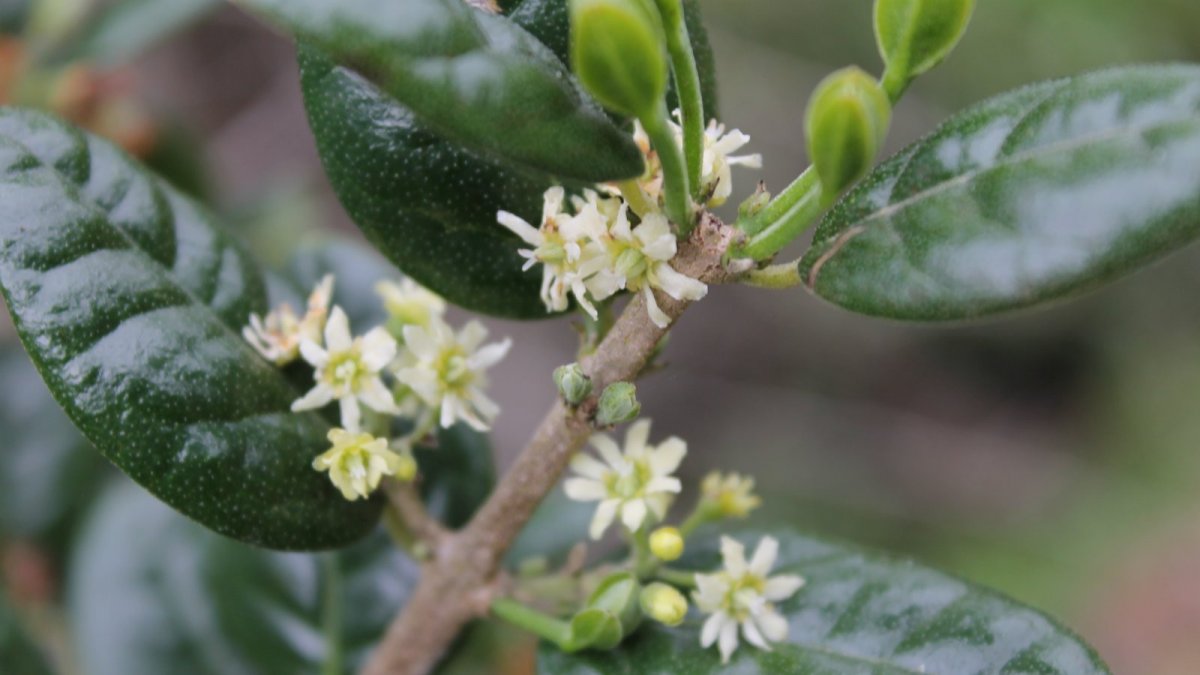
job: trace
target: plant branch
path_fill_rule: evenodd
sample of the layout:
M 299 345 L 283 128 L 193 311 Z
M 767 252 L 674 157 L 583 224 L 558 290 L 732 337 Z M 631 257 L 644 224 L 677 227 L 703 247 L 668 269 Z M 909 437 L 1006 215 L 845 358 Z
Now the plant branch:
M 385 480 L 383 487 L 389 502 L 389 508 L 395 513 L 399 520 L 417 541 L 427 547 L 430 551 L 435 550 L 449 533 L 439 522 L 428 513 L 414 485 L 409 482 L 401 482 L 389 478 Z
M 487 614 L 504 586 L 499 574 L 503 556 L 545 496 L 556 486 L 571 459 L 593 432 L 589 420 L 596 404 L 594 397 L 573 411 L 558 401 L 545 416 L 530 442 L 465 529 L 442 537 L 422 571 L 422 577 L 409 602 L 394 621 L 364 671 L 365 675 L 414 675 L 431 672 L 465 624 Z M 595 352 L 581 364 L 593 381 L 597 392 L 613 382 L 632 380 L 642 370 L 666 331 L 650 321 L 643 296 L 638 294 L 631 301 Z M 710 284 L 730 282 L 732 275 L 721 262 L 736 232 L 706 212 L 690 237 L 682 243 L 673 265 L 682 273 Z M 681 316 L 689 304 L 660 294 L 657 301 L 672 323 Z

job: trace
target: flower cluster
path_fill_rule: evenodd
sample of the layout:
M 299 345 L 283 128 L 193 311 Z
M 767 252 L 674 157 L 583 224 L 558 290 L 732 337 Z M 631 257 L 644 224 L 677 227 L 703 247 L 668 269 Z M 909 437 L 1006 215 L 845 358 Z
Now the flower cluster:
M 630 567 L 644 578 L 653 578 L 659 565 L 681 559 L 688 535 L 702 524 L 744 517 L 761 504 L 752 479 L 738 474 L 711 473 L 702 481 L 700 501 L 682 525 L 651 528 L 666 519 L 668 509 L 682 488 L 674 474 L 687 453 L 686 443 L 675 436 L 655 445 L 649 443 L 651 421 L 642 419 L 629 427 L 623 448 L 606 434 L 593 435 L 590 442 L 600 458 L 581 452 L 569 464 L 575 475 L 565 481 L 564 490 L 572 500 L 598 503 L 588 532 L 592 539 L 599 539 L 618 518 L 635 552 Z M 776 605 L 792 596 L 805 584 L 799 575 L 769 575 L 778 557 L 779 541 L 764 536 L 748 563 L 742 543 L 728 537 L 721 537 L 723 568 L 711 573 L 684 574 L 695 582 L 678 582 L 684 586 L 695 586 L 691 596 L 698 610 L 708 614 L 699 637 L 702 647 L 717 646 L 723 663 L 727 663 L 742 638 L 754 647 L 770 651 L 771 644 L 787 639 L 788 622 Z M 639 598 L 644 615 L 670 626 L 679 625 L 688 611 L 687 599 L 675 589 L 657 580 L 644 588 Z M 678 580 L 680 572 L 672 572 Z
M 541 219 L 536 226 L 513 213 L 499 210 L 496 220 L 521 238 L 529 247 L 518 251 L 526 260 L 524 270 L 540 263 L 543 267 L 541 298 L 550 313 L 567 310 L 571 298 L 594 319 L 598 316 L 596 305 L 623 291 L 643 294 L 650 319 L 661 328 L 667 328 L 671 319 L 658 305 L 653 291 L 658 290 L 677 300 L 701 300 L 707 293 L 706 285 L 677 271 L 670 263 L 677 253 L 677 238 L 664 212 L 661 164 L 641 126 L 635 127 L 635 138 L 645 157 L 646 173 L 624 194 L 614 186 L 600 186 L 568 199 L 563 187 L 553 187 L 545 192 Z M 730 166 L 762 166 L 759 155 L 730 156 L 750 140 L 737 129 L 728 133 L 714 121 L 706 131 L 702 182 L 706 206 L 716 206 L 724 202 L 732 191 Z M 683 131 L 675 124 L 676 140 L 682 147 Z
M 294 412 L 317 410 L 337 402 L 341 425 L 328 434 L 332 448 L 314 460 L 313 468 L 329 472 L 330 480 L 348 500 L 369 497 L 385 475 L 411 481 L 417 468 L 411 454 L 412 445 L 439 425 L 446 429 L 461 420 L 478 430 L 488 430 L 500 408 L 485 395 L 486 371 L 504 357 L 512 344 L 509 340 L 483 345 L 488 330 L 473 320 L 456 333 L 444 320 L 445 300 L 407 279 L 399 283 L 383 280 L 375 287 L 389 318 L 386 324 L 354 337 L 346 313 L 338 306 L 331 307 L 334 279 L 328 275 L 311 292 L 305 317 L 298 317 L 288 305 L 281 305 L 266 316 L 251 315 L 242 335 L 261 356 L 282 367 L 301 357 L 313 370 L 314 386 L 290 406 Z M 390 418 L 408 416 L 416 421 L 412 433 L 392 439 Z

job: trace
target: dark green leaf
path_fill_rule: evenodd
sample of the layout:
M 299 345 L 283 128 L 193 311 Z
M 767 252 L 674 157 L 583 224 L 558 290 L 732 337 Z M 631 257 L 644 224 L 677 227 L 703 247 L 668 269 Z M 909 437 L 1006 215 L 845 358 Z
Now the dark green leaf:
M 243 4 L 288 27 L 291 32 L 367 76 L 393 98 L 412 109 L 420 120 L 439 134 L 529 168 L 567 178 L 598 181 L 638 176 L 642 170 L 642 156 L 629 135 L 611 123 L 597 104 L 586 96 L 556 57 L 535 38 L 505 18 L 470 10 L 459 0 L 412 0 L 401 4 L 387 0 L 242 0 Z
M 70 43 L 57 57 L 70 60 L 84 59 L 111 64 L 131 58 L 221 6 L 220 0 L 121 0 L 105 4 L 100 11 L 86 20 L 80 32 L 71 36 Z
M 285 554 L 257 549 L 220 537 L 170 512 L 133 485 L 123 484 L 103 499 L 73 561 L 69 609 L 77 651 L 86 675 L 229 675 L 351 673 L 358 669 L 416 582 L 418 568 L 378 533 L 341 552 L 321 554 Z
M 266 287 L 257 266 L 195 203 L 141 170 L 111 145 L 73 130 L 41 113 L 9 109 L 0 111 L 0 283 L 20 336 L 53 394 L 88 439 L 119 467 L 168 504 L 221 533 L 265 546 L 284 548 L 317 548 L 343 545 L 364 535 L 376 522 L 381 501 L 349 503 L 309 463 L 326 448 L 327 425 L 315 414 L 293 415 L 289 405 L 299 395 L 276 369 L 258 356 L 237 333 L 250 312 L 266 309 Z
M 438 429 L 436 448 L 417 448 L 415 453 L 422 476 L 420 491 L 432 515 L 452 528 L 463 527 L 490 493 L 495 481 L 495 471 L 491 448 L 486 436 L 461 423 L 449 429 Z
M 816 294 L 853 311 L 901 319 L 946 320 L 969 318 L 1035 305 L 1098 286 L 1186 244 L 1200 234 L 1200 67 L 1183 65 L 1122 68 L 1029 87 L 995 98 L 946 122 L 931 135 L 882 165 L 827 216 L 799 268 L 802 277 Z
M 544 644 L 539 659 L 539 672 L 552 675 L 605 675 L 614 673 L 648 675 L 696 675 L 735 672 L 741 675 L 774 674 L 900 674 L 960 675 L 966 673 L 1089 675 L 1108 672 L 1093 650 L 1050 618 L 1009 599 L 947 575 L 915 565 L 837 546 L 784 529 L 769 533 L 781 542 L 774 573 L 801 574 L 808 582 L 794 597 L 778 606 L 789 620 L 790 638 L 767 653 L 742 642 L 728 666 L 722 666 L 716 647 L 702 650 L 698 642 L 703 616 L 694 611 L 678 629 L 648 624 L 614 652 L 566 655 Z M 698 546 L 689 541 L 690 552 L 674 566 L 711 572 L 720 567 L 717 540 L 710 538 Z M 759 539 L 759 533 L 738 535 L 750 555 Z
M 14 346 L 4 349 L 0 357 L 0 435 L 5 439 L 0 454 L 0 537 L 57 538 L 69 521 L 93 496 L 99 483 L 107 477 L 105 463 L 75 428 L 52 397 L 25 353 Z
M 583 540 L 595 509 L 594 505 L 568 499 L 561 490 L 556 490 L 547 496 L 509 550 L 506 560 L 510 567 L 516 567 L 524 560 L 537 557 L 546 557 L 553 565 L 562 562 L 569 550 Z
M 550 181 L 514 172 L 493 161 L 451 145 L 432 134 L 414 120 L 413 115 L 352 71 L 339 67 L 314 48 L 300 46 L 301 83 L 309 119 L 325 169 L 343 205 L 368 239 L 409 276 L 453 302 L 472 310 L 514 318 L 539 318 L 547 315 L 538 295 L 540 274 L 520 271 L 524 260 L 515 252 L 522 244 L 517 237 L 496 223 L 496 211 L 506 209 L 536 222 L 541 210 L 542 194 Z
M 19 617 L 0 588 L 0 664 L 3 668 L 3 672 L 18 675 L 50 675 L 54 672 L 44 654 L 31 639 L 28 633 L 22 625 Z

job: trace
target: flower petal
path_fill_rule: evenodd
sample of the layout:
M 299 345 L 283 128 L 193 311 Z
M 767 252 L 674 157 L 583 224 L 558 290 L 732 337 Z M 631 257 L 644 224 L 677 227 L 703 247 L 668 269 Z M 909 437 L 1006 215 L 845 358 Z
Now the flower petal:
M 387 388 L 378 376 L 364 379 L 361 388 L 357 395 L 359 399 L 369 407 L 379 413 L 394 415 L 402 414 L 396 403 L 392 392 Z
M 765 583 L 763 595 L 768 600 L 774 602 L 779 602 L 788 599 L 798 591 L 806 583 L 803 577 L 795 575 L 779 575 L 768 579 Z
M 571 469 L 576 473 L 584 477 L 596 480 L 602 480 L 610 471 L 605 465 L 590 455 L 582 452 L 575 455 L 572 459 L 570 465 Z
M 509 212 L 502 210 L 497 212 L 497 222 L 507 228 L 527 243 L 533 246 L 540 246 L 545 239 L 539 230 L 518 216 Z
M 338 352 L 345 351 L 351 348 L 353 342 L 349 327 L 348 317 L 339 306 L 334 306 L 325 327 L 325 348 L 331 352 Z
M 733 620 L 723 612 L 718 611 L 710 616 L 705 622 L 702 628 L 700 639 L 701 646 L 706 649 L 715 643 L 725 622 Z
M 625 466 L 626 462 L 617 444 L 609 435 L 597 433 L 591 436 L 589 440 L 590 444 L 598 451 L 601 457 L 608 465 L 614 469 L 619 470 Z
M 488 333 L 487 329 L 483 324 L 476 320 L 471 320 L 461 329 L 457 337 L 459 343 L 466 352 L 470 353 L 475 351 L 486 338 Z
M 679 478 L 658 476 L 647 482 L 643 488 L 646 493 L 668 493 L 677 494 L 681 492 L 682 488 Z
M 762 578 L 767 577 L 777 558 L 779 546 L 779 542 L 775 538 L 768 536 L 764 536 L 760 541 L 753 555 L 748 567 L 750 572 L 755 575 Z
M 318 409 L 323 407 L 333 400 L 333 390 L 325 384 L 317 384 L 302 397 L 293 402 L 291 408 L 292 412 L 298 412 Z
M 651 426 L 651 420 L 647 418 L 643 418 L 631 425 L 626 433 L 624 450 L 627 457 L 632 458 L 639 458 L 645 455 L 649 435 Z
M 376 327 L 363 336 L 361 344 L 361 359 L 364 366 L 371 372 L 379 372 L 395 359 L 398 347 L 396 341 L 384 327 Z
M 343 427 L 351 431 L 356 431 L 360 429 L 361 417 L 361 411 L 358 404 L 358 400 L 352 396 L 348 396 L 339 399 L 340 416 Z
M 500 342 L 492 343 L 481 348 L 473 354 L 467 360 L 467 367 L 473 371 L 478 371 L 485 370 L 496 364 L 506 356 L 512 345 L 512 340 L 507 338 Z
M 766 638 L 772 642 L 781 642 L 787 639 L 789 630 L 787 619 L 774 609 L 770 607 L 766 607 L 761 611 L 755 614 L 753 619 Z
M 753 620 L 747 619 L 741 625 L 743 635 L 749 643 L 758 648 L 765 651 L 772 651 L 770 646 L 759 631 Z
M 622 522 L 631 532 L 635 532 L 640 529 L 645 520 L 648 508 L 642 499 L 633 499 L 624 503 L 621 512 Z
M 720 549 L 725 567 L 729 574 L 735 578 L 739 578 L 743 576 L 747 570 L 744 554 L 744 546 L 738 541 L 726 536 L 722 536 L 720 542 Z
M 686 300 L 693 301 L 702 299 L 707 295 L 708 289 L 706 285 L 677 271 L 668 263 L 662 262 L 655 267 L 655 276 L 658 288 L 677 300 Z
M 722 624 L 718 641 L 718 647 L 722 657 L 722 663 L 727 663 L 738 646 L 738 626 L 737 622 L 731 619 Z
M 671 437 L 658 445 L 655 451 L 650 453 L 650 465 L 655 475 L 666 475 L 674 473 L 679 466 L 687 452 L 687 443 L 677 437 Z
M 594 540 L 600 539 L 604 532 L 612 523 L 615 518 L 620 501 L 613 499 L 601 501 L 597 508 L 589 528 L 589 536 Z
M 303 340 L 300 344 L 300 352 L 305 361 L 317 369 L 323 368 L 328 362 L 328 352 L 314 342 L 309 340 Z
M 650 286 L 647 285 L 643 287 L 648 316 L 655 325 L 660 328 L 667 328 L 670 323 L 670 318 L 659 308 Z
M 564 491 L 569 499 L 584 502 L 595 501 L 603 501 L 608 495 L 604 485 L 597 481 L 584 478 L 572 478 L 565 481 L 564 486 Z

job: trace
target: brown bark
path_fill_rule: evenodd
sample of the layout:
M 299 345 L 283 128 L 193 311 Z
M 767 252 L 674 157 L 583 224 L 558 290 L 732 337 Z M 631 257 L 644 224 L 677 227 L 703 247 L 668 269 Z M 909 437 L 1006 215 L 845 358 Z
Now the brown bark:
M 528 444 L 471 522 L 462 531 L 440 534 L 431 560 L 424 565 L 421 579 L 412 597 L 389 628 L 363 674 L 367 675 L 416 675 L 430 672 L 467 622 L 485 615 L 501 584 L 498 577 L 503 556 L 544 497 L 557 485 L 571 458 L 593 433 L 589 420 L 595 405 L 594 398 L 572 411 L 560 402 L 548 412 Z M 648 317 L 643 296 L 636 295 L 592 356 L 581 364 L 593 381 L 595 393 L 614 382 L 632 381 L 643 368 L 666 331 L 654 325 Z M 683 242 L 673 265 L 681 272 L 710 284 L 729 280 L 721 259 L 731 242 L 732 230 L 707 213 L 687 241 Z M 677 301 L 658 293 L 658 303 L 674 324 L 690 303 Z

